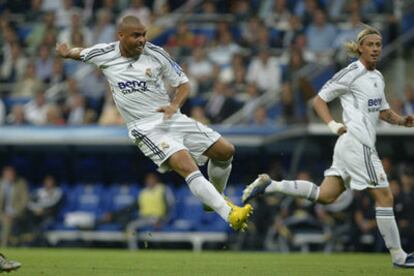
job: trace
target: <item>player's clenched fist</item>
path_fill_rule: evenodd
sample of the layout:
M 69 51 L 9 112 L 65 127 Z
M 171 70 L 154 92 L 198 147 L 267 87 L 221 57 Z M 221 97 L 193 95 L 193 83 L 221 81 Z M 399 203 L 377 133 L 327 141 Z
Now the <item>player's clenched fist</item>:
M 413 115 L 409 115 L 404 117 L 404 121 L 403 125 L 406 127 L 413 127 L 414 125 L 414 117 Z
M 70 49 L 66 43 L 57 43 L 56 46 L 56 52 L 60 57 L 67 58 L 69 54 L 70 50 Z

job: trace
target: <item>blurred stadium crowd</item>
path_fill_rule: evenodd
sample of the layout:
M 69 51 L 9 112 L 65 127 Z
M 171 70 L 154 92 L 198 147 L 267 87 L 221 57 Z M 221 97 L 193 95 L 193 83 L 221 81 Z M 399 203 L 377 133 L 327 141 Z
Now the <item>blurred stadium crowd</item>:
M 15 125 L 83 125 L 91 124 L 110 125 L 123 124 L 112 103 L 108 87 L 100 72 L 91 66 L 56 58 L 54 51 L 56 42 L 67 42 L 72 46 L 87 47 L 99 43 L 116 41 L 116 19 L 128 14 L 136 14 L 148 28 L 148 40 L 164 47 L 181 65 L 190 78 L 192 89 L 191 97 L 183 111 L 205 123 L 220 123 L 243 107 L 243 123 L 260 125 L 302 123 L 307 121 L 306 103 L 317 91 L 322 83 L 315 84 L 305 76 L 296 78 L 296 73 L 308 63 L 326 64 L 347 61 L 342 49 L 343 42 L 354 38 L 362 27 L 359 22 L 371 23 L 383 29 L 385 44 L 393 40 L 400 32 L 398 17 L 399 1 L 383 0 L 362 1 L 280 0 L 203 1 L 163 0 L 152 1 L 136 0 L 63 0 L 57 1 L 33 0 L 29 1 L 4 1 L 0 2 L 1 26 L 0 79 L 1 83 L 0 124 Z M 266 91 L 273 99 L 274 104 L 265 107 L 256 99 Z
M 56 42 L 66 42 L 73 46 L 84 47 L 116 40 L 116 19 L 128 14 L 137 15 L 148 28 L 148 40 L 165 48 L 180 64 L 189 77 L 192 89 L 190 97 L 182 111 L 205 124 L 220 124 L 242 109 L 240 123 L 257 126 L 285 125 L 309 122 L 307 102 L 315 95 L 322 84 L 314 81 L 309 74 L 296 74 L 309 64 L 324 65 L 333 64 L 341 66 L 348 61 L 341 45 L 346 41 L 354 38 L 361 29 L 360 21 L 380 27 L 384 35 L 384 44 L 390 43 L 404 31 L 399 22 L 402 1 L 380 0 L 266 0 L 190 1 L 178 0 L 30 0 L 0 1 L 0 125 L 24 126 L 63 125 L 123 125 L 122 119 L 115 108 L 108 85 L 100 72 L 89 65 L 56 58 L 54 51 Z M 103 230 L 114 229 L 131 232 L 137 229 L 208 230 L 229 231 L 219 218 L 203 213 L 200 205 L 190 207 L 178 199 L 172 207 L 171 200 L 165 201 L 164 195 L 169 194 L 178 198 L 190 198 L 189 193 L 168 185 L 140 201 L 146 185 L 121 186 L 117 187 L 58 185 L 52 176 L 46 176 L 41 185 L 28 185 L 13 168 L 7 166 L 3 168 L 0 186 L 1 245 L 46 245 L 44 230 L 69 228 L 67 214 L 73 211 L 92 211 L 94 220 L 80 216 L 83 226 L 75 224 L 69 227 Z M 269 196 L 255 201 L 256 211 L 248 232 L 236 238 L 234 247 L 285 251 L 294 250 L 308 250 L 309 241 L 319 241 L 324 250 L 383 250 L 383 243 L 376 230 L 373 202 L 367 195 L 349 193 L 336 205 L 326 207 L 311 205 L 306 201 L 286 199 L 278 196 Z M 414 174 L 405 163 L 393 163 L 384 158 L 384 163 L 396 201 L 395 211 L 401 233 L 404 249 L 413 250 L 414 219 L 413 215 Z M 390 99 L 393 106 L 401 114 L 412 114 L 414 109 L 414 89 L 408 85 L 403 98 Z M 139 205 L 154 202 L 165 211 L 155 214 L 153 209 L 146 209 Z M 242 186 L 230 185 L 235 200 L 239 200 Z M 265 93 L 275 100 L 269 105 L 257 100 Z M 284 176 L 280 168 L 268 170 L 276 180 Z M 303 171 L 298 174 L 298 179 L 310 179 L 313 172 Z M 147 211 L 151 219 L 138 221 Z M 194 224 L 195 214 L 200 214 L 200 219 Z M 300 236 L 305 232 L 314 236 Z M 113 198 L 104 198 L 107 193 Z

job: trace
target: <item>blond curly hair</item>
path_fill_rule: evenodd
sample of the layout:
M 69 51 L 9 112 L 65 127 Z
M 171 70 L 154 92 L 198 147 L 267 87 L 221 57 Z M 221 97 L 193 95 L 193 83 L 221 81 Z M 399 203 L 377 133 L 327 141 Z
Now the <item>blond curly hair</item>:
M 358 35 L 356 40 L 351 41 L 347 42 L 344 46 L 348 54 L 348 55 L 353 56 L 359 57 L 361 54 L 358 49 L 361 44 L 366 37 L 373 34 L 378 35 L 381 37 L 381 35 L 380 31 L 375 28 L 365 24 L 360 24 L 365 27 Z

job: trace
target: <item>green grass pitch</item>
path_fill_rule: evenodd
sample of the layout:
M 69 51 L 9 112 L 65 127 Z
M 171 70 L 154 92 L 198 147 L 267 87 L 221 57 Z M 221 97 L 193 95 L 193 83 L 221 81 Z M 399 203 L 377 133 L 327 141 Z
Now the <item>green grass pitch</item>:
M 395 269 L 391 267 L 389 254 L 334 254 L 330 255 L 320 254 L 291 254 L 219 251 L 207 251 L 200 253 L 194 253 L 190 251 L 176 251 L 144 250 L 133 252 L 125 250 L 90 249 L 14 249 L 0 249 L 8 258 L 20 261 L 23 265 L 18 271 L 7 275 L 54 276 L 62 276 L 66 275 L 75 276 L 95 276 L 106 275 L 110 276 L 127 275 L 221 275 L 252 275 L 256 276 L 269 275 L 363 275 L 414 275 L 414 270 Z

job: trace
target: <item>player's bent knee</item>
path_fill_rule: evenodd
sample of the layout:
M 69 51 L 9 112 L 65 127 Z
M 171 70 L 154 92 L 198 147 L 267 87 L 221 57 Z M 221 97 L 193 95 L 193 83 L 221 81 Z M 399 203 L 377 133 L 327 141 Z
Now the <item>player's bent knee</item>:
M 235 148 L 233 144 L 228 143 L 227 147 L 226 145 L 226 149 L 227 150 L 223 151 L 221 158 L 222 156 L 222 161 L 226 161 L 231 159 L 231 157 L 232 159 L 235 153 Z
M 336 198 L 332 197 L 322 197 L 320 196 L 317 201 L 319 203 L 324 205 L 331 204 L 331 203 L 335 202 Z

